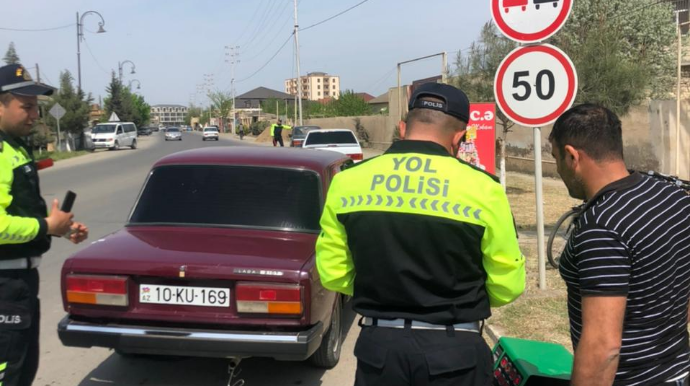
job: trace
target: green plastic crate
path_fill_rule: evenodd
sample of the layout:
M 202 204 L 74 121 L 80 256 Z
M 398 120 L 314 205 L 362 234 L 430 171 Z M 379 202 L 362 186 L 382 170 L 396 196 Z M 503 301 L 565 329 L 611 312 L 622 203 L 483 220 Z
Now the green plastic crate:
M 562 345 L 514 338 L 501 337 L 493 350 L 494 360 L 494 386 L 552 386 L 569 385 L 572 371 L 573 357 Z

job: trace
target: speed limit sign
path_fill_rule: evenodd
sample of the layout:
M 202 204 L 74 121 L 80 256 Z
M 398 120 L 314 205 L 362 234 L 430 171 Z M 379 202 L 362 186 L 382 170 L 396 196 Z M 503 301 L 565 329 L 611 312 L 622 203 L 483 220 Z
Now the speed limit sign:
M 565 53 L 552 45 L 544 44 L 521 47 L 514 50 L 502 61 L 497 71 L 494 83 L 494 91 L 497 104 L 509 119 L 521 125 L 529 127 L 538 127 L 552 123 L 572 105 L 576 96 L 578 85 L 577 75 L 573 63 Z

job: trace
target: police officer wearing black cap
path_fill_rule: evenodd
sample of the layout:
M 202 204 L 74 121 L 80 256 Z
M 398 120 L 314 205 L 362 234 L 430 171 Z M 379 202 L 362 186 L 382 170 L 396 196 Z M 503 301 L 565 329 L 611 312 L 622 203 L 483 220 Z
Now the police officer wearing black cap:
M 28 386 L 32 384 L 38 368 L 39 350 L 40 303 L 38 297 L 39 278 L 37 268 L 41 260 L 41 255 L 49 250 L 52 236 L 64 236 L 75 244 L 87 239 L 88 229 L 82 224 L 72 221 L 72 214 L 59 211 L 58 201 L 54 200 L 50 214 L 40 193 L 38 173 L 31 151 L 22 138 L 28 136 L 38 116 L 38 96 L 53 94 L 53 88 L 33 81 L 24 67 L 16 64 L 0 67 L 0 386 Z
M 352 297 L 354 310 L 363 316 L 359 322 L 362 329 L 354 350 L 357 360 L 356 385 L 402 386 L 453 385 L 490 385 L 492 381 L 490 350 L 481 335 L 484 320 L 491 315 L 490 309 L 512 302 L 523 292 L 525 283 L 524 259 L 519 250 L 513 219 L 505 193 L 496 178 L 454 157 L 465 133 L 469 115 L 469 100 L 463 92 L 449 85 L 431 83 L 420 86 L 410 98 L 407 120 L 400 123 L 401 141 L 395 142 L 383 155 L 358 164 L 336 175 L 330 187 L 321 220 L 322 232 L 316 244 L 317 267 L 324 287 Z

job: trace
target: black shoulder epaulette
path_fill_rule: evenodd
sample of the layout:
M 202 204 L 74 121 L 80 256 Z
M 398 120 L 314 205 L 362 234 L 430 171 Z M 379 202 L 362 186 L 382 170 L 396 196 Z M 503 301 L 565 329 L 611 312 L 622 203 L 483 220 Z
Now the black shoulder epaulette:
M 500 183 L 500 179 L 496 176 L 482 169 L 463 160 L 455 158 L 459 161 L 459 162 L 474 169 L 475 170 L 483 173 L 488 176 L 497 183 Z
M 362 161 L 358 163 L 354 163 L 345 164 L 341 167 L 341 171 L 348 170 L 352 168 L 356 167 L 372 160 L 379 157 L 380 156 L 374 156 L 376 157 L 369 158 Z

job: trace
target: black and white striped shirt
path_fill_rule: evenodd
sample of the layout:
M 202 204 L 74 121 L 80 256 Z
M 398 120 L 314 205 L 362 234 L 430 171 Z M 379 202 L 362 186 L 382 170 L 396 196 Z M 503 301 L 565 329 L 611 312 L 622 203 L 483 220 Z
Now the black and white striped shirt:
M 627 300 L 620 358 L 614 385 L 659 385 L 688 371 L 690 367 L 690 355 L 687 326 L 690 289 L 690 197 L 682 190 L 667 183 L 634 172 L 629 176 L 607 186 L 590 200 L 582 214 L 561 258 L 560 273 L 568 286 L 568 308 L 573 346 L 577 347 L 582 331 L 581 300 L 583 296 L 626 296 Z

